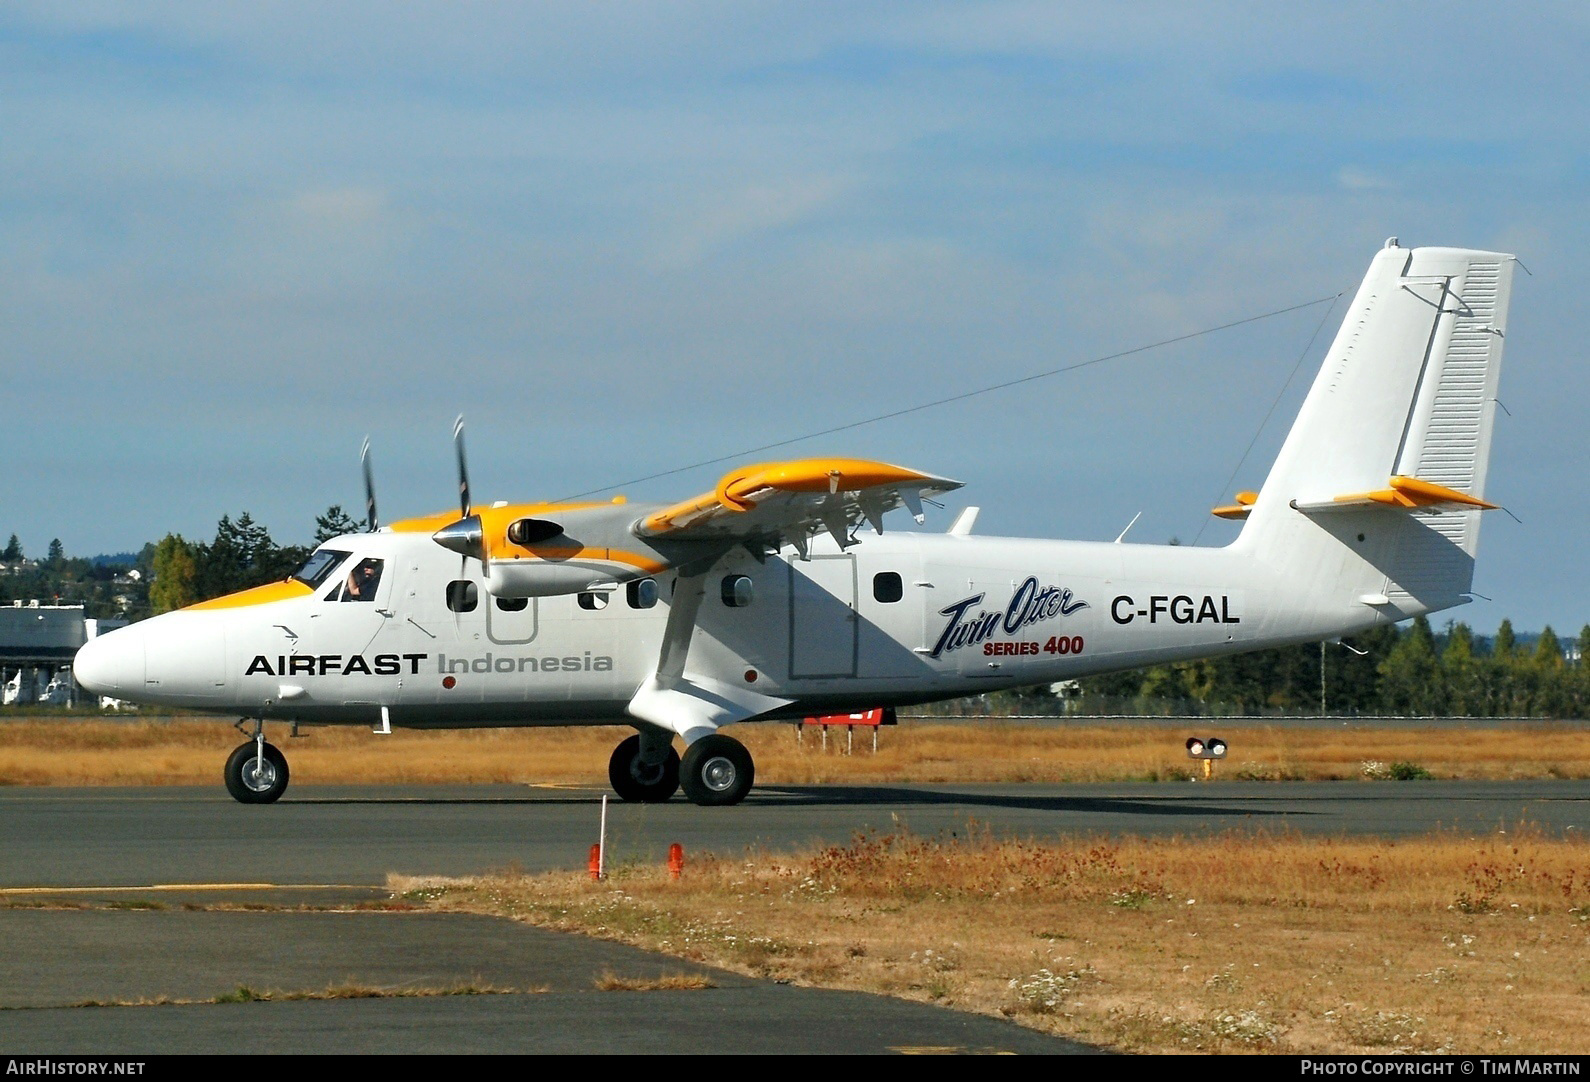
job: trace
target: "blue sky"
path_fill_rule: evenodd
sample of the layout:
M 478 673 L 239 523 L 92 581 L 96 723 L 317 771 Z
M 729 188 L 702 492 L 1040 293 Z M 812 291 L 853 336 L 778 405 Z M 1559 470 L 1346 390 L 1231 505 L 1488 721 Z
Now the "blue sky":
M 1383 238 L 1516 251 L 1534 275 L 1516 282 L 1489 494 L 1524 521 L 1488 515 L 1475 588 L 1491 598 L 1457 614 L 1487 632 L 1501 619 L 1573 632 L 1590 617 L 1581 425 L 1590 382 L 1579 345 L 1590 181 L 1590 9 L 1574 4 L 1132 4 L 282 4 L 7 4 L 0 17 L 0 458 L 9 468 L 0 526 L 37 554 L 57 535 L 74 554 L 130 549 L 170 531 L 207 538 L 220 514 L 249 510 L 283 541 L 305 539 L 325 505 L 361 503 L 356 448 L 370 434 L 386 515 L 441 509 L 453 498 L 448 426 L 465 412 L 478 498 L 557 498 L 1353 288 Z M 960 478 L 986 532 L 1110 539 L 1140 510 L 1134 539 L 1224 542 L 1233 527 L 1205 519 L 1320 318 L 1318 308 L 788 449 L 877 457 Z M 1236 482 L 1257 485 L 1309 380 L 1299 376 Z M 710 487 L 721 467 L 631 486 L 631 498 L 678 498 Z M 1304 366 L 1311 371 L 1335 327 L 1334 317 Z

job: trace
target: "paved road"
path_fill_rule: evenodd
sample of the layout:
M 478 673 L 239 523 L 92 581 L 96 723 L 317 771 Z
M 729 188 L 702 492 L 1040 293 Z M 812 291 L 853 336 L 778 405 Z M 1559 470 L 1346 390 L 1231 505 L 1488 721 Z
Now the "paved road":
M 0 909 L 0 935 L 8 946 L 0 960 L 0 1016 L 0 1053 L 415 1053 L 554 1052 L 881 1053 L 949 1047 L 969 1051 L 1072 1053 L 1089 1049 L 995 1019 L 879 997 L 785 986 L 698 966 L 633 948 L 484 917 L 424 913 L 356 912 L 330 913 Z M 317 993 L 333 986 L 434 993 L 471 987 L 491 994 L 233 1003 L 212 1002 L 240 988 Z M 682 990 L 602 991 L 596 979 L 608 975 L 644 979 L 680 974 L 701 976 L 712 986 Z M 90 1006 L 84 1003 L 133 1004 L 165 997 L 177 1004 Z
M 599 819 L 599 792 L 506 786 L 297 787 L 277 806 L 239 806 L 217 788 L 0 789 L 0 887 L 189 883 L 380 884 L 387 873 L 464 874 L 515 864 L 529 870 L 583 867 Z M 1263 828 L 1304 832 L 1404 836 L 1439 829 L 1491 831 L 1527 820 L 1551 831 L 1590 830 L 1590 784 L 1582 782 L 1218 783 L 952 786 L 833 786 L 760 789 L 736 808 L 702 809 L 679 800 L 658 806 L 610 804 L 609 833 L 613 860 L 661 860 L 673 841 L 693 850 L 739 851 L 751 846 L 781 849 L 846 840 L 858 830 L 908 827 L 920 833 L 964 829 L 971 820 L 1003 833 L 1044 837 L 1080 832 L 1159 834 Z
M 501 787 L 298 788 L 275 807 L 244 807 L 214 789 L 0 789 L 0 943 L 0 1046 L 4 1052 L 483 1051 L 882 1051 L 931 1047 L 1038 1052 L 1086 1051 L 999 1021 L 879 998 L 792 988 L 711 971 L 709 990 L 598 992 L 594 980 L 605 972 L 644 976 L 700 969 L 645 952 L 485 918 L 425 914 L 226 912 L 184 909 L 216 902 L 347 903 L 379 896 L 387 872 L 463 874 L 514 864 L 531 870 L 582 867 L 598 824 L 599 792 Z M 691 851 L 792 847 L 845 840 L 860 829 L 962 830 L 972 821 L 1000 833 L 1043 837 L 1074 833 L 1194 834 L 1242 828 L 1404 836 L 1438 828 L 1488 832 L 1529 822 L 1555 834 L 1590 829 L 1590 785 L 1575 782 L 1247 783 L 1063 786 L 788 787 L 760 790 L 737 809 L 612 805 L 608 824 L 614 860 L 661 860 L 670 841 Z M 313 992 L 337 983 L 433 990 L 483 983 L 513 994 L 216 1005 L 208 1001 L 239 986 Z M 188 1005 L 81 1007 L 83 1001 L 131 1002 L 161 998 L 195 1001 Z M 157 910 L 113 909 L 130 901 L 162 904 Z M 63 901 L 86 909 L 23 909 Z

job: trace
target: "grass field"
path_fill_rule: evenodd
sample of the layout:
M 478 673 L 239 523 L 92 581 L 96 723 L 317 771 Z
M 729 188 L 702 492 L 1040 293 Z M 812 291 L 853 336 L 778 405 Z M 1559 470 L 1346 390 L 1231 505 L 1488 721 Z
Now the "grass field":
M 879 752 L 870 752 L 870 733 L 857 732 L 855 754 L 844 755 L 844 730 L 833 733 L 826 752 L 812 731 L 800 745 L 789 725 L 741 725 L 727 730 L 746 743 L 755 756 L 759 784 L 1181 780 L 1195 772 L 1182 747 L 1187 735 L 1218 733 L 1230 742 L 1230 756 L 1216 768 L 1219 778 L 1263 780 L 1377 779 L 1401 772 L 1467 779 L 1590 778 L 1590 730 L 1568 727 L 1337 729 L 1200 720 L 1182 725 L 1138 724 L 907 721 L 881 732 Z M 608 756 L 629 730 L 615 727 L 489 730 L 399 731 L 381 737 L 359 727 L 313 727 L 294 740 L 284 724 L 266 728 L 288 756 L 295 784 L 438 783 L 539 783 L 605 785 Z M 0 785 L 216 785 L 226 754 L 245 738 L 224 720 L 191 718 L 58 720 L 33 717 L 0 721 Z
M 761 853 L 691 859 L 677 883 L 660 867 L 621 867 L 601 884 L 573 872 L 454 880 L 392 880 L 400 896 L 437 909 L 489 913 L 631 943 L 761 977 L 881 993 L 1009 1017 L 1024 1025 L 1129 1052 L 1583 1053 L 1590 1030 L 1590 844 L 1552 839 L 1526 829 L 1501 837 L 1438 836 L 1401 842 L 1237 833 L 1214 839 L 999 841 L 989 837 L 864 836 L 847 845 L 792 856 Z

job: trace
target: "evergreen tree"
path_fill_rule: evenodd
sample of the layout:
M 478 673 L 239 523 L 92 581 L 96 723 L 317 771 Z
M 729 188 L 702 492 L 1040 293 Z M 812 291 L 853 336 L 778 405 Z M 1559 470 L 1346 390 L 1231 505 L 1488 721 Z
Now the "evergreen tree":
M 13 533 L 10 537 L 5 549 L 0 554 L 0 561 L 11 563 L 20 562 L 23 557 L 23 551 L 17 535 Z
M 1545 625 L 1537 642 L 1534 657 L 1537 666 L 1549 670 L 1560 669 L 1564 663 L 1563 653 L 1560 641 L 1550 625 Z
M 1383 702 L 1392 712 L 1419 715 L 1439 714 L 1444 708 L 1444 689 L 1440 681 L 1434 637 L 1427 619 L 1420 615 L 1402 636 L 1380 667 Z
M 196 558 L 198 568 L 196 581 L 200 599 L 210 599 L 286 578 L 307 556 L 307 550 L 300 546 L 279 547 L 273 540 L 265 526 L 254 521 L 249 513 L 245 512 L 234 522 L 227 514 L 218 521 L 216 536 L 211 543 L 197 545 Z
M 1511 621 L 1504 618 L 1499 627 L 1493 645 L 1492 656 L 1500 659 L 1511 658 L 1516 650 L 1516 640 Z
M 1561 716 L 1571 699 L 1568 687 L 1567 673 L 1560 642 L 1553 629 L 1548 625 L 1542 629 L 1531 663 L 1534 692 L 1530 706 L 1530 713 L 1552 717 Z
M 1449 624 L 1445 645 L 1441 652 L 1440 664 L 1441 676 L 1446 686 L 1446 699 L 1449 711 L 1455 715 L 1485 715 L 1487 711 L 1479 661 L 1474 657 L 1474 644 L 1472 631 L 1465 623 Z
M 61 570 L 65 563 L 64 550 L 62 543 L 59 538 L 53 538 L 49 544 L 47 552 L 46 563 L 49 569 L 55 571 Z
M 330 506 L 325 513 L 316 517 L 316 528 L 313 541 L 316 546 L 334 537 L 360 532 L 363 526 L 346 514 L 339 504 Z

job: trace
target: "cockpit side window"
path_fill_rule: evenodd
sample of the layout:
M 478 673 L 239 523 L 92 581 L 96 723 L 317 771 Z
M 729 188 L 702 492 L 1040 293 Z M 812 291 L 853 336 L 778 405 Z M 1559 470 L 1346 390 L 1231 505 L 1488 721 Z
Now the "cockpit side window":
M 366 558 L 353 567 L 342 587 L 341 598 L 342 602 L 374 602 L 383 569 L 383 561 L 375 558 Z
M 329 549 L 318 549 L 310 555 L 291 577 L 315 589 L 325 582 L 334 570 L 350 555 L 348 552 Z

